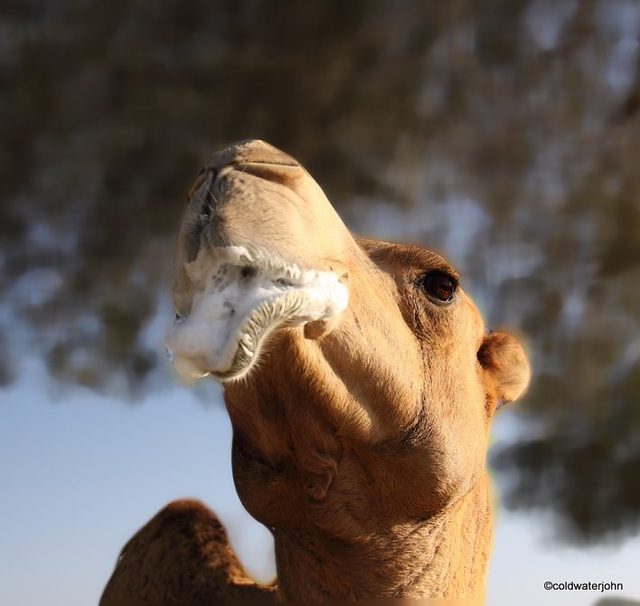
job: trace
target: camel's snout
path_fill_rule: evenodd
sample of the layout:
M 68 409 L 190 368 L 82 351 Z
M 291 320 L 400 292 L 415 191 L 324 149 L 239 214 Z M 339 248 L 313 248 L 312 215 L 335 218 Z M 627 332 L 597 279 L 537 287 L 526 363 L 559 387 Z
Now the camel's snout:
M 228 166 L 241 166 L 245 164 L 264 165 L 276 165 L 301 168 L 300 164 L 292 157 L 273 146 L 259 139 L 250 139 L 233 144 L 226 148 L 219 151 L 214 154 L 209 164 L 209 168 L 217 172 Z
M 352 252 L 358 250 L 355 242 L 319 186 L 295 159 L 262 141 L 253 140 L 234 145 L 215 154 L 194 185 L 181 233 L 180 269 L 174 290 L 174 300 L 185 321 L 170 328 L 166 343 L 173 356 L 173 365 L 180 373 L 192 378 L 212 374 L 221 380 L 240 377 L 255 363 L 266 336 L 278 327 L 310 326 L 304 333 L 307 338 L 319 338 L 335 325 L 334 319 L 347 307 L 349 296 L 346 274 Z

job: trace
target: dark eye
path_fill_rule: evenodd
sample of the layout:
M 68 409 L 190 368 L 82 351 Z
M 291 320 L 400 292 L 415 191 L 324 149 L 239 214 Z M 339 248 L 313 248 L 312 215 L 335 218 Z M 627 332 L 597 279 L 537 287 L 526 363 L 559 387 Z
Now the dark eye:
M 424 275 L 419 278 L 418 283 L 427 296 L 434 302 L 438 304 L 446 303 L 450 303 L 454 296 L 458 286 L 457 280 L 453 277 L 441 271 L 433 271 Z

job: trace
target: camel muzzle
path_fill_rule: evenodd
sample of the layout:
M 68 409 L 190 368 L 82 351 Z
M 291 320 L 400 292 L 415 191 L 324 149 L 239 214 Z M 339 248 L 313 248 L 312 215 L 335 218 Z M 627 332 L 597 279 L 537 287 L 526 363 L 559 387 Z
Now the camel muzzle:
M 180 238 L 185 252 L 179 262 L 181 270 L 173 293 L 184 318 L 169 329 L 166 343 L 176 370 L 185 377 L 196 378 L 211 374 L 223 381 L 242 377 L 256 363 L 268 335 L 278 328 L 302 326 L 311 322 L 331 320 L 347 307 L 349 297 L 345 259 L 355 242 L 316 182 L 293 158 L 261 141 L 245 141 L 218 152 L 197 179 L 190 194 L 190 201 Z M 317 333 L 320 323 L 311 326 L 307 336 Z

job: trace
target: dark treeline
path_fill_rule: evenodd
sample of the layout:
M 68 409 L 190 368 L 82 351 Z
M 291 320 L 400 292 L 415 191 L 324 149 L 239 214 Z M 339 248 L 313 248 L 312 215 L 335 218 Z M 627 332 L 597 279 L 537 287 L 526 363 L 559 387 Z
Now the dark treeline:
M 20 355 L 41 354 L 56 381 L 135 396 L 150 388 L 161 358 L 141 337 L 167 288 L 172 242 L 190 183 L 211 151 L 237 139 L 261 137 L 299 158 L 323 186 L 352 228 L 377 236 L 412 241 L 441 250 L 462 269 L 468 287 L 492 324 L 518 327 L 528 342 L 536 378 L 525 401 L 518 405 L 525 428 L 518 441 L 494 453 L 492 462 L 507 484 L 507 503 L 515 507 L 542 507 L 557 512 L 563 538 L 578 542 L 617 538 L 637 530 L 640 519 L 640 271 L 640 7 L 636 0 L 505 0 L 289 2 L 275 0 L 162 2 L 63 0 L 7 0 L 0 10 L 0 349 L 0 385 L 9 386 L 20 373 Z

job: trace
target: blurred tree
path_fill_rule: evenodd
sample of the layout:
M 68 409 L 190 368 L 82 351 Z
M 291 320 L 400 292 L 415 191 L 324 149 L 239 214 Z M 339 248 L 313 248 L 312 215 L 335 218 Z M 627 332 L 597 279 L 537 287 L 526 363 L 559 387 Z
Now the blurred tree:
M 134 394 L 149 387 L 158 358 L 143 335 L 168 284 L 172 244 L 189 184 L 211 151 L 234 140 L 260 136 L 298 157 L 314 174 L 354 229 L 389 238 L 410 239 L 445 252 L 461 267 L 491 322 L 521 327 L 528 338 L 536 376 L 522 412 L 530 430 L 522 439 L 494 454 L 494 465 L 512 481 L 508 501 L 512 506 L 549 507 L 563 516 L 563 537 L 586 542 L 637 531 L 640 518 L 640 288 L 640 173 L 637 168 L 640 139 L 639 91 L 640 83 L 640 7 L 636 0 L 459 0 L 425 3 L 417 0 L 299 3 L 276 0 L 162 2 L 63 0 L 8 1 L 0 9 L 0 281 L 0 349 L 19 355 L 42 354 L 56 380 Z M 0 386 L 9 385 L 20 369 L 6 356 L 0 359 Z

